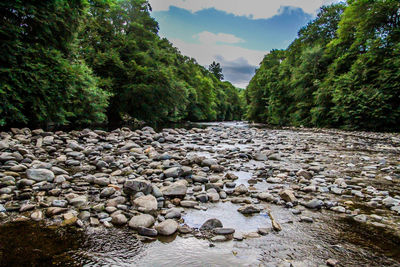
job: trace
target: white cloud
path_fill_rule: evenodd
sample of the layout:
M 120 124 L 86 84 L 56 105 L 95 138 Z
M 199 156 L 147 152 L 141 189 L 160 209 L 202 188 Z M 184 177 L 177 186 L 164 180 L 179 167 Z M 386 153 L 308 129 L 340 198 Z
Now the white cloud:
M 236 60 L 241 57 L 246 59 L 249 64 L 257 66 L 262 60 L 264 55 L 267 54 L 267 51 L 263 51 L 253 50 L 235 46 L 221 44 L 211 43 L 189 43 L 184 41 L 180 39 L 170 39 L 171 42 L 185 55 L 195 58 L 199 64 L 204 65 L 208 65 L 214 60 L 221 56 L 228 61 L 232 61 Z
M 269 18 L 279 13 L 282 6 L 289 6 L 301 8 L 307 13 L 311 14 L 315 14 L 321 6 L 340 1 L 338 0 L 149 0 L 154 12 L 155 11 L 168 11 L 170 6 L 174 6 L 188 10 L 192 12 L 196 12 L 203 9 L 212 8 L 236 15 L 241 16 L 246 16 L 255 19 Z
M 193 36 L 193 38 L 198 39 L 201 43 L 206 44 L 224 43 L 233 44 L 237 43 L 244 42 L 244 40 L 235 36 L 235 35 L 230 34 L 222 33 L 215 34 L 207 31 L 203 31 L 203 32 L 197 34 Z
M 223 70 L 226 66 L 226 70 L 230 69 L 231 75 L 227 75 L 227 77 L 233 84 L 242 88 L 246 87 L 252 75 L 247 75 L 246 80 L 239 76 L 240 75 L 240 71 L 231 70 L 241 65 L 246 66 L 254 66 L 254 70 L 259 65 L 267 51 L 263 51 L 253 50 L 225 44 L 217 44 L 215 40 L 213 42 L 191 43 L 186 42 L 180 39 L 169 39 L 184 55 L 195 58 L 200 65 L 207 66 L 214 61 L 220 62 Z M 235 72 L 238 76 L 234 77 Z M 215 36 L 221 36 L 219 33 Z

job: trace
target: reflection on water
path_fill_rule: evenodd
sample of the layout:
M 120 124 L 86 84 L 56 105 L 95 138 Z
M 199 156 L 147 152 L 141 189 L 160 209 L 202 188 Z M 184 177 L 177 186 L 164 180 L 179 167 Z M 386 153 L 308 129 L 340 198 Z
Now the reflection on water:
M 216 243 L 214 247 L 210 247 L 209 242 L 205 240 L 200 240 L 192 237 L 186 238 L 178 237 L 174 242 L 165 244 L 155 243 L 147 248 L 139 257 L 139 259 L 135 262 L 135 266 L 258 266 L 258 261 L 257 257 L 260 252 L 256 249 L 243 252 L 237 247 L 237 243 L 232 241 L 221 243 Z
M 279 207 L 271 206 L 273 214 L 282 224 L 283 231 L 276 233 L 272 233 L 260 238 L 245 240 L 241 242 L 231 241 L 220 243 L 214 243 L 215 247 L 211 247 L 209 241 L 192 237 L 187 238 L 176 236 L 161 239 L 150 243 L 140 241 L 132 230 L 125 228 L 91 228 L 85 231 L 72 228 L 54 228 L 42 226 L 31 222 L 6 224 L 0 227 L 0 266 L 252 266 L 267 265 L 276 266 L 283 261 L 293 262 L 295 266 L 317 266 L 325 263 L 326 259 L 333 258 L 340 260 L 342 266 L 399 266 L 395 260 L 385 257 L 384 254 L 388 254 L 395 259 L 399 259 L 398 243 L 394 242 L 391 249 L 383 250 L 375 245 L 385 243 L 383 235 L 371 236 L 371 240 L 366 240 L 365 232 L 359 233 L 350 224 L 334 220 L 327 211 L 320 215 L 321 222 L 312 224 L 290 223 L 284 222 L 293 217 L 288 210 L 283 210 Z M 259 227 L 258 222 L 268 225 L 268 219 L 262 216 L 245 217 L 237 212 L 241 217 L 225 217 L 233 215 L 229 212 L 235 205 L 225 202 L 226 206 L 221 206 L 219 216 L 226 227 L 233 227 L 240 231 L 249 230 Z M 192 220 L 194 225 L 207 219 L 194 211 L 190 214 L 185 215 L 188 221 Z M 211 208 L 211 212 L 218 212 Z

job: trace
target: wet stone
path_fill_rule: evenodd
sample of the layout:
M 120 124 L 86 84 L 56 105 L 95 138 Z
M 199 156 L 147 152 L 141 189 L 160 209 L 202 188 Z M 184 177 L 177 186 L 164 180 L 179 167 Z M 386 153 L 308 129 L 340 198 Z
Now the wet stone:
M 214 228 L 213 231 L 214 234 L 219 235 L 229 235 L 234 233 L 235 231 L 235 229 L 231 228 Z

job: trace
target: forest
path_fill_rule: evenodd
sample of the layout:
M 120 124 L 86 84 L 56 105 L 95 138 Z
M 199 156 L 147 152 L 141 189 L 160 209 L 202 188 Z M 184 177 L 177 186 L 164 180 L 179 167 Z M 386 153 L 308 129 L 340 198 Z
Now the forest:
M 396 0 L 352 0 L 322 7 L 314 20 L 300 30 L 297 37 L 287 49 L 270 51 L 263 59 L 246 89 L 242 90 L 223 80 L 221 65 L 213 61 L 208 68 L 198 64 L 195 59 L 185 56 L 166 39 L 158 35 L 159 25 L 150 15 L 151 7 L 146 0 L 72 0 L 46 1 L 34 0 L 1 1 L 1 48 L 0 127 L 22 126 L 71 125 L 87 125 L 125 122 L 135 120 L 157 123 L 188 121 L 217 121 L 246 119 L 278 126 L 332 127 L 353 130 L 400 130 L 400 2 Z
M 240 120 L 245 107 L 243 92 L 227 81 L 222 81 L 220 66 L 211 64 L 209 70 L 197 63 L 194 59 L 182 55 L 167 39 L 158 37 L 158 24 L 150 15 L 151 6 L 144 0 L 68 0 L 50 1 L 34 0 L 24 1 L 1 1 L 1 48 L 0 127 L 20 126 L 73 125 L 86 125 L 137 120 L 155 123 L 183 121 L 207 121 Z
M 316 18 L 298 32 L 298 36 L 286 50 L 273 50 L 265 56 L 245 92 L 248 104 L 247 117 L 251 120 L 276 125 L 287 125 L 311 127 L 332 127 L 353 130 L 359 129 L 396 131 L 400 130 L 400 0 L 350 0 L 344 3 L 322 7 Z

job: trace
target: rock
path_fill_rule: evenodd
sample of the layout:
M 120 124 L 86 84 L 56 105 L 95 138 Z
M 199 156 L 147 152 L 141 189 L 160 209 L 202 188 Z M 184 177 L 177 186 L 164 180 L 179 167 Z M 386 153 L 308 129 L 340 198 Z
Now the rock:
M 83 221 L 88 221 L 90 217 L 90 212 L 86 211 L 83 211 L 79 213 L 78 218 Z
M 184 234 L 192 233 L 195 230 L 193 229 L 187 225 L 186 224 L 184 225 L 179 225 L 178 228 L 179 233 Z
M 118 215 L 113 215 L 111 216 L 112 218 L 111 222 L 115 225 L 122 226 L 120 225 L 125 225 L 127 222 L 127 217 L 126 219 L 125 215 L 121 214 L 116 214 Z
M 347 210 L 343 207 L 341 206 L 335 206 L 337 207 L 332 207 L 331 210 L 339 213 L 345 213 L 346 211 Z
M 305 170 L 300 170 L 295 174 L 299 177 L 302 177 L 309 180 L 312 178 L 312 174 L 309 172 Z
M 121 204 L 124 204 L 126 202 L 126 198 L 122 196 L 119 196 L 108 200 L 106 206 L 109 207 L 115 207 Z
M 186 200 L 184 200 L 180 202 L 180 204 L 182 207 L 191 208 L 192 208 L 198 205 L 198 202 L 194 201 Z
M 174 234 L 177 230 L 178 228 L 178 224 L 175 220 L 169 219 L 168 219 L 164 221 L 155 226 L 155 228 L 158 232 L 160 235 L 164 235 L 166 236 Z
M 293 203 L 297 201 L 296 197 L 294 195 L 293 191 L 288 189 L 284 189 L 286 190 L 282 190 L 279 194 L 279 195 L 284 201 Z
M 86 205 L 87 203 L 87 196 L 85 195 L 81 195 L 83 196 L 79 196 L 74 198 L 70 200 L 69 201 L 70 204 L 76 207 L 80 207 Z
M 264 161 L 268 160 L 268 158 L 266 154 L 261 153 L 257 153 L 254 155 L 254 159 L 258 161 Z
M 301 216 L 300 219 L 301 222 L 313 223 L 314 222 L 312 218 L 304 216 Z
M 100 194 L 100 197 L 105 198 L 106 198 L 114 194 L 117 191 L 112 187 L 107 187 L 103 189 Z
M 152 193 L 156 198 L 163 197 L 163 193 L 161 191 L 157 186 L 153 185 L 152 186 Z
M 216 192 L 211 192 L 207 193 L 207 198 L 212 202 L 218 202 L 220 199 L 220 195 Z
M 196 200 L 201 201 L 199 202 L 204 203 L 208 202 L 208 195 L 206 194 L 198 194 L 200 195 L 196 195 Z
M 54 180 L 55 176 L 53 172 L 47 169 L 28 169 L 26 172 L 27 178 L 28 178 L 37 182 L 46 181 L 50 182 Z
M 310 209 L 319 209 L 323 206 L 323 202 L 322 201 L 317 199 L 314 199 L 304 204 L 304 206 L 305 206 Z
M 55 207 L 59 207 L 64 208 L 68 206 L 68 201 L 64 200 L 53 200 L 51 206 Z
M 90 225 L 95 226 L 101 225 L 100 224 L 100 223 L 98 219 L 93 217 L 90 217 L 90 223 L 89 221 Z
M 234 240 L 241 241 L 245 238 L 244 237 L 243 234 L 239 232 L 235 232 L 233 235 Z
M 269 183 L 280 183 L 283 181 L 279 178 L 275 177 L 270 177 L 265 180 Z
M 181 213 L 177 210 L 172 210 L 168 212 L 165 216 L 166 219 L 180 219 L 181 217 Z
M 44 216 L 41 210 L 37 210 L 33 212 L 30 217 L 31 217 L 32 220 L 36 221 L 40 221 L 44 219 Z
M 179 177 L 182 173 L 183 172 L 181 168 L 179 167 L 173 167 L 171 168 L 170 168 L 164 171 L 164 174 L 166 178 L 171 178 L 169 177 L 175 178 Z
M 182 197 L 186 195 L 187 189 L 187 185 L 180 181 L 177 181 L 169 186 L 165 187 L 162 188 L 161 191 L 162 192 L 164 196 L 171 197 Z
M 200 228 L 200 231 L 205 231 L 212 230 L 216 228 L 222 228 L 223 226 L 222 222 L 219 220 L 215 218 L 211 218 L 213 219 L 209 219 L 205 222 L 204 222 Z
M 358 216 L 353 217 L 354 221 L 361 223 L 365 223 L 367 220 L 367 216 L 364 214 L 359 214 L 361 215 L 356 215 Z
M 255 205 L 249 204 L 247 205 L 245 205 L 239 208 L 238 211 L 243 214 L 248 214 L 259 213 L 261 210 L 257 207 Z
M 236 187 L 234 191 L 239 194 L 246 194 L 248 191 L 247 187 L 243 184 L 239 185 L 238 187 Z
M 157 199 L 152 195 L 145 195 L 147 196 L 143 196 L 136 198 L 133 202 L 133 203 L 138 209 L 139 210 L 143 212 L 151 212 L 157 210 Z
M 223 235 L 217 235 L 211 238 L 212 243 L 213 242 L 223 242 L 229 240 Z
M 192 174 L 192 168 L 187 166 L 182 166 L 181 171 L 182 169 L 182 174 L 180 175 L 184 176 L 188 176 Z
M 67 208 L 53 207 L 49 207 L 46 211 L 46 215 L 50 217 L 60 214 L 61 214 L 67 211 L 68 210 Z
M 0 212 L 6 212 L 7 211 L 3 205 L 1 203 L 0 205 Z
M 19 211 L 19 212 L 23 212 L 27 211 L 32 210 L 36 207 L 34 204 L 25 204 L 23 205 L 22 205 Z
M 398 206 L 394 206 L 390 208 L 390 209 L 398 214 L 400 214 L 400 205 Z
M 99 178 L 95 178 L 93 182 L 95 184 L 102 186 L 106 186 L 110 184 L 110 182 L 109 178 L 103 177 L 97 177 Z
M 259 238 L 260 236 L 260 234 L 256 232 L 251 232 L 247 233 L 243 236 L 246 238 Z
M 257 233 L 259 233 L 259 234 L 264 236 L 265 235 L 266 235 L 270 233 L 272 229 L 270 228 L 259 228 L 257 229 Z
M 129 227 L 135 229 L 136 229 L 139 227 L 143 227 L 148 228 L 152 226 L 155 222 L 155 221 L 154 217 L 148 214 L 142 214 L 140 215 L 134 216 L 130 219 L 129 223 Z
M 139 192 L 141 192 L 145 194 L 150 194 L 152 191 L 152 186 L 150 182 L 145 180 L 139 179 L 135 179 L 131 180 L 127 180 L 124 184 L 123 190 L 125 194 L 130 195 L 134 195 Z
M 63 226 L 70 225 L 72 225 L 76 223 L 78 219 L 72 212 L 68 212 L 63 215 L 64 219 L 64 221 L 62 223 Z
M 217 161 L 214 159 L 204 159 L 201 163 L 202 166 L 212 167 L 210 166 L 214 165 L 218 165 Z
M 234 233 L 235 231 L 235 229 L 229 228 L 214 228 L 213 231 L 214 234 L 221 235 L 229 235 Z
M 272 202 L 274 199 L 273 195 L 269 193 L 265 192 L 262 192 L 258 194 L 257 197 L 258 199 L 270 202 Z
M 339 262 L 337 262 L 339 261 L 331 258 L 326 261 L 327 266 L 333 267 L 337 266 Z
M 137 228 L 138 234 L 144 236 L 154 237 L 158 235 L 158 234 L 157 230 L 150 228 L 148 228 L 140 226 L 138 227 Z
M 384 199 L 383 198 L 382 203 L 388 208 L 389 208 L 396 205 L 400 205 L 400 201 L 399 199 L 395 199 L 391 197 L 388 197 Z
M 223 166 L 219 165 L 211 165 L 210 169 L 212 169 L 210 170 L 216 173 L 220 173 L 223 172 L 225 168 Z
M 193 182 L 204 183 L 206 183 L 210 180 L 206 177 L 195 175 L 192 176 Z

